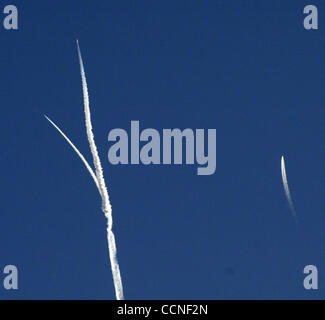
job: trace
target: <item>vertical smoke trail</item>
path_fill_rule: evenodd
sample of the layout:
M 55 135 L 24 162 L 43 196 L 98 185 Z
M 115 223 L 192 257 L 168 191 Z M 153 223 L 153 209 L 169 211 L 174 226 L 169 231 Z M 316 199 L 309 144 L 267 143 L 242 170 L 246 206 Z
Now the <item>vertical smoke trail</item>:
M 112 229 L 112 210 L 107 189 L 103 175 L 103 172 L 100 159 L 98 153 L 97 148 L 95 144 L 94 137 L 92 130 L 91 117 L 89 105 L 89 99 L 86 79 L 83 62 L 79 46 L 78 39 L 77 41 L 77 45 L 80 68 L 84 100 L 84 106 L 85 118 L 86 130 L 89 143 L 92 155 L 100 192 L 102 199 L 102 210 L 105 215 L 107 219 L 107 235 L 110 259 L 113 278 L 114 286 L 115 287 L 116 299 L 120 300 L 124 299 L 123 294 L 123 290 L 121 276 L 116 254 L 116 249 L 115 238 Z
M 296 212 L 294 207 L 290 192 L 287 179 L 285 165 L 284 157 L 282 155 L 281 160 L 281 168 L 282 180 L 284 188 L 285 193 L 292 213 L 295 220 L 297 222 Z

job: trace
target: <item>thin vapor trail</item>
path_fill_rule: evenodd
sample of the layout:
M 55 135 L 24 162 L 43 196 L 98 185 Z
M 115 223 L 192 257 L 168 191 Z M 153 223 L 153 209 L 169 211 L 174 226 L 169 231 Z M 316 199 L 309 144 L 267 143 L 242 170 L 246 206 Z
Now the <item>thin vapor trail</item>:
M 283 185 L 286 196 L 291 210 L 294 218 L 297 223 L 297 221 L 296 212 L 294 207 L 290 192 L 287 179 L 285 164 L 284 158 L 282 155 L 281 160 L 281 169 Z
M 84 101 L 85 122 L 87 135 L 93 159 L 95 170 L 102 199 L 102 210 L 107 219 L 107 235 L 109 251 L 111 266 L 116 297 L 117 300 L 124 300 L 122 283 L 119 266 L 117 259 L 116 250 L 115 238 L 112 229 L 113 222 L 112 217 L 112 210 L 103 174 L 103 171 L 95 142 L 94 137 L 92 130 L 91 117 L 89 105 L 89 98 L 86 79 L 83 62 L 79 46 L 78 39 L 77 41 L 77 45 L 80 68 Z
M 95 174 L 90 166 L 84 157 L 77 148 L 55 123 L 49 118 L 45 115 L 44 115 L 47 120 L 53 125 L 66 140 L 74 150 L 83 162 L 93 179 L 96 185 L 99 192 L 101 192 L 100 191 L 96 175 Z
M 80 68 L 84 101 L 84 106 L 86 130 L 95 169 L 95 173 L 83 156 L 70 140 L 60 129 L 55 123 L 46 116 L 45 117 L 59 132 L 66 140 L 78 155 L 85 165 L 92 177 L 96 185 L 102 199 L 102 210 L 107 220 L 107 237 L 111 268 L 113 277 L 116 299 L 119 300 L 124 300 L 123 289 L 119 266 L 117 259 L 117 253 L 114 232 L 113 234 L 112 227 L 113 223 L 112 216 L 112 210 L 104 178 L 103 171 L 94 138 L 92 130 L 91 117 L 89 105 L 89 99 L 86 79 L 83 62 L 78 41 L 77 39 L 77 45 Z

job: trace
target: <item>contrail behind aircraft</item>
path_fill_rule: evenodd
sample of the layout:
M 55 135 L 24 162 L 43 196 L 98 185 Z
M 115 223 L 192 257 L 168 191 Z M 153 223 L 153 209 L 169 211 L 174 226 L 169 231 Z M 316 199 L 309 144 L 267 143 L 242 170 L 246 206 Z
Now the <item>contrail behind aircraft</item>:
M 97 178 L 99 190 L 102 200 L 102 210 L 104 214 L 107 219 L 107 236 L 111 266 L 116 296 L 117 300 L 122 300 L 124 299 L 122 282 L 120 272 L 119 265 L 117 259 L 115 237 L 112 230 L 113 221 L 112 216 L 112 210 L 103 174 L 103 171 L 92 131 L 91 116 L 89 105 L 89 98 L 86 78 L 84 68 L 82 57 L 79 46 L 79 43 L 77 39 L 77 48 L 79 60 L 82 84 L 83 93 L 84 101 L 84 107 L 85 119 L 86 131 L 91 152 L 93 157 L 93 161 Z
M 294 207 L 290 192 L 288 184 L 286 172 L 285 165 L 284 157 L 282 155 L 281 160 L 281 168 L 282 180 L 285 193 L 286 196 L 292 213 L 295 220 L 297 222 L 296 212 Z
M 95 174 L 90 166 L 84 157 L 74 144 L 71 141 L 56 124 L 49 118 L 45 115 L 44 115 L 45 117 L 58 131 L 66 140 L 78 155 L 85 165 L 87 169 L 92 177 L 96 185 L 99 192 L 101 192 L 100 191 L 96 175 Z
M 96 185 L 102 199 L 102 210 L 107 220 L 107 237 L 110 260 L 116 297 L 117 300 L 124 300 L 122 281 L 117 257 L 115 238 L 112 228 L 113 223 L 112 216 L 112 210 L 104 178 L 103 171 L 92 131 L 91 116 L 89 105 L 89 99 L 86 78 L 81 54 L 78 41 L 77 39 L 77 46 L 80 68 L 84 101 L 84 106 L 86 130 L 95 169 L 95 173 L 84 157 L 71 141 L 55 123 L 46 116 L 45 117 L 58 131 L 66 140 L 78 155 L 83 162 L 93 179 Z

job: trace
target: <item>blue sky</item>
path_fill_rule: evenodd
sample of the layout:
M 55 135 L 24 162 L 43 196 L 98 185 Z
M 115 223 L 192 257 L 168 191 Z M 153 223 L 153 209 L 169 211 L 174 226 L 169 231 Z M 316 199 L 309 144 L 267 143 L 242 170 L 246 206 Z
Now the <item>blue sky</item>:
M 0 27 L 1 113 L 0 121 L 1 151 L 0 271 L 8 264 L 17 265 L 19 272 L 19 291 L 6 291 L 0 285 L 0 299 L 115 299 L 107 248 L 106 225 L 96 187 L 78 157 L 44 118 L 45 113 L 57 123 L 90 161 L 91 157 L 84 126 L 81 84 L 75 39 L 79 39 L 87 74 L 95 138 L 100 154 L 113 208 L 114 228 L 126 299 L 311 299 L 324 298 L 325 283 L 321 275 L 325 270 L 325 204 L 324 200 L 325 126 L 325 46 L 323 26 L 325 7 L 321 1 L 312 1 L 319 9 L 319 30 L 306 31 L 302 25 L 305 1 L 78 1 L 8 1 L 18 6 L 19 14 L 19 31 L 7 31 Z M 212 176 L 196 176 L 196 165 L 111 165 L 108 161 L 108 132 L 115 127 L 129 130 L 131 120 L 139 120 L 141 128 L 192 128 L 217 129 L 217 170 Z M 289 183 L 298 218 L 298 226 L 294 223 L 282 187 L 279 158 L 285 156 Z M 303 286 L 303 267 L 309 264 L 317 265 L 319 272 L 319 291 L 306 291 Z

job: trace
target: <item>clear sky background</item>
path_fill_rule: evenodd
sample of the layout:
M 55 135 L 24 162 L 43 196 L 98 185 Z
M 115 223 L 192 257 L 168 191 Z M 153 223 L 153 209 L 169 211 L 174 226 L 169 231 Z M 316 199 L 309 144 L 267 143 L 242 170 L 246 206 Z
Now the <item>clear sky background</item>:
M 0 10 L 7 4 L 16 4 L 19 11 L 19 31 L 7 31 L 0 25 L 0 101 L 1 105 L 0 128 L 1 144 L 0 281 L 5 264 L 15 264 L 19 271 L 19 291 L 7 291 L 0 285 L 0 299 L 115 299 L 106 241 L 106 221 L 101 211 L 100 197 L 90 176 L 77 156 L 59 134 L 44 118 L 45 113 L 60 126 L 90 162 L 91 157 L 85 131 L 80 74 L 75 39 L 79 39 L 87 74 L 95 138 L 100 153 L 112 203 L 118 254 L 126 299 L 304 299 L 325 297 L 325 113 L 325 5 L 320 1 L 143 1 L 1 1 Z M 141 128 L 154 128 L 160 131 L 164 128 L 215 128 L 217 133 L 217 169 L 213 176 L 196 176 L 196 165 L 111 165 L 108 161 L 108 132 L 115 127 L 129 130 L 131 120 L 139 120 Z M 294 222 L 282 188 L 280 163 L 282 153 L 286 160 L 288 180 L 298 217 L 298 226 Z M 307 31 L 303 28 L 303 7 L 308 4 L 317 4 L 319 12 L 319 30 Z M 317 265 L 319 272 L 319 291 L 306 291 L 303 286 L 303 267 L 309 264 Z

